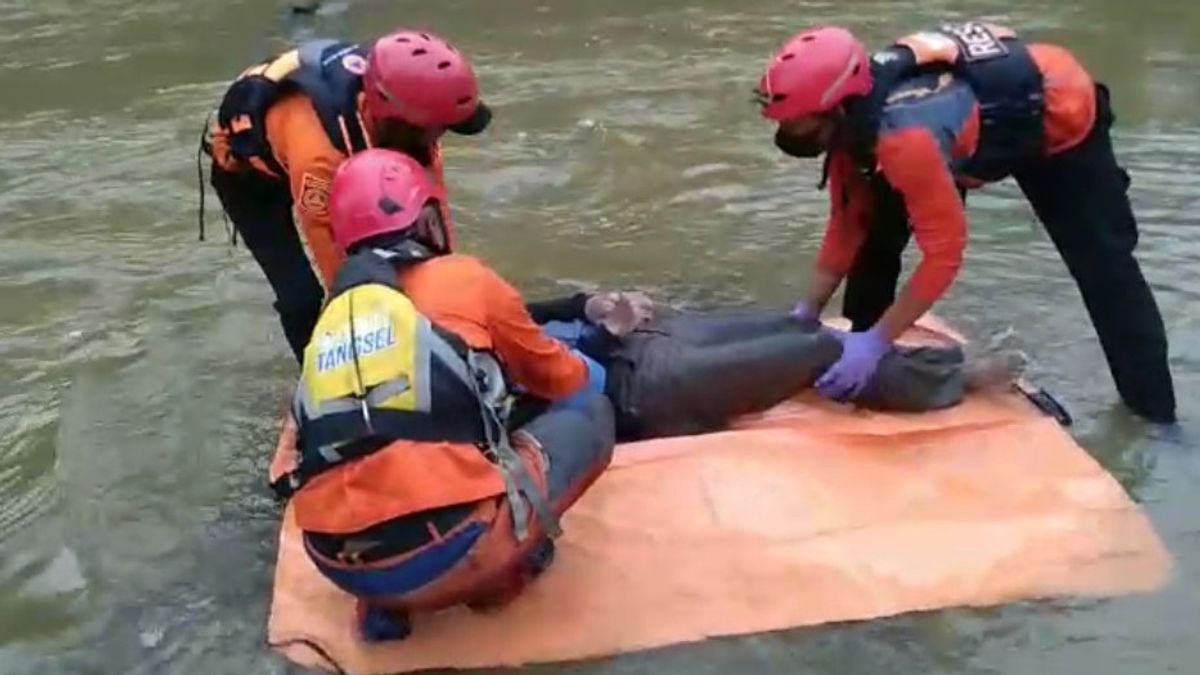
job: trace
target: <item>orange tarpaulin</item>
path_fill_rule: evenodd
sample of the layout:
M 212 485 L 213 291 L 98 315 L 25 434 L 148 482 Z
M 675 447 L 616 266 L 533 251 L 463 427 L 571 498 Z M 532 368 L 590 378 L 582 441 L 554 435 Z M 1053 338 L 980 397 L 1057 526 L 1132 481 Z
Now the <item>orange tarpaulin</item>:
M 289 507 L 284 518 L 268 634 L 269 642 L 295 662 L 361 674 L 396 673 L 438 667 L 486 667 L 593 657 L 697 640 L 954 606 L 976 606 L 1058 595 L 1101 596 L 1156 589 L 1165 582 L 1172 563 L 1150 523 L 1119 486 L 1060 426 L 1013 393 L 974 396 L 954 409 L 918 415 L 892 415 L 853 410 L 806 395 L 721 433 L 620 445 L 611 468 L 566 516 L 555 564 L 518 599 L 499 613 L 482 615 L 463 609 L 416 617 L 412 637 L 399 643 L 367 644 L 358 639 L 352 600 L 324 579 L 307 559 Z M 286 453 L 294 431 L 288 424 L 276 454 Z

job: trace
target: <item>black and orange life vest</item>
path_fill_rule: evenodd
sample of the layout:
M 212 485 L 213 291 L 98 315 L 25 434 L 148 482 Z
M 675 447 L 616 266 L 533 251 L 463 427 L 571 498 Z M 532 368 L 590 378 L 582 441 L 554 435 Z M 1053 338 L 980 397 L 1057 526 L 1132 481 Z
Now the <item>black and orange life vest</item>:
M 965 22 L 906 36 L 872 58 L 873 89 L 869 94 L 847 105 L 847 127 L 855 157 L 866 171 L 874 168 L 874 149 L 883 108 L 890 93 L 910 78 L 932 72 L 949 72 L 969 85 L 979 104 L 980 134 L 975 152 L 957 171 L 985 182 L 997 181 L 1010 174 L 1021 163 L 1041 155 L 1045 147 L 1044 115 L 1045 101 L 1043 77 L 1024 42 L 1010 29 L 977 22 Z
M 247 163 L 262 171 L 281 177 L 286 173 L 273 154 L 266 136 L 265 118 L 270 107 L 287 93 L 300 90 L 309 98 L 332 145 L 347 155 L 367 149 L 369 143 L 358 102 L 362 87 L 362 75 L 366 66 L 366 50 L 358 45 L 325 39 L 307 42 L 294 49 L 262 62 L 244 71 L 226 92 L 217 113 L 217 124 L 229 137 L 230 152 L 236 160 Z

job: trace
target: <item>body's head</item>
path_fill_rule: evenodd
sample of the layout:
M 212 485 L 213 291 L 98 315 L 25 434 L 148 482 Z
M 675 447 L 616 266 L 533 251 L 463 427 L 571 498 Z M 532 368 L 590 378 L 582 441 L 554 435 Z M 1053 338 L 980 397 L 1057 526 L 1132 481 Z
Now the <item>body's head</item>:
M 398 151 L 375 148 L 354 155 L 340 166 L 333 179 L 330 196 L 331 225 L 334 242 L 346 254 L 351 255 L 365 248 L 381 249 L 395 252 L 409 258 L 425 258 L 450 252 L 452 244 L 452 234 L 442 215 L 443 192 L 416 160 Z
M 447 130 L 466 135 L 478 134 L 490 123 L 491 111 L 480 99 L 478 82 L 467 58 L 447 41 L 427 31 L 399 30 L 375 40 L 369 53 L 363 78 L 364 110 L 377 146 L 402 151 L 426 164 L 430 161 L 430 149 Z
M 760 80 L 757 91 L 763 117 L 779 123 L 775 143 L 787 154 L 804 157 L 817 156 L 828 148 L 847 101 L 870 93 L 872 82 L 868 53 L 864 45 L 847 30 L 839 27 L 821 27 L 800 32 L 788 40 L 773 56 Z

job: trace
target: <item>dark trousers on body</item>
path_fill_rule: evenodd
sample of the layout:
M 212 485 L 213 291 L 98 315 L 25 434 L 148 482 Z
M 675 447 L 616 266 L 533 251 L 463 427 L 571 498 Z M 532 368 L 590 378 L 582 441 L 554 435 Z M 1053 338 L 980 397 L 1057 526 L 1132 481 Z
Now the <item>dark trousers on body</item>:
M 1175 397 L 1168 362 L 1168 346 L 1160 311 L 1133 253 L 1138 240 L 1137 224 L 1128 198 L 1129 174 L 1116 161 L 1109 135 L 1113 119 L 1107 88 L 1097 85 L 1097 121 L 1087 138 L 1073 149 L 1020 167 L 1013 175 L 1052 240 L 1079 289 L 1121 397 L 1133 411 L 1157 423 L 1175 420 Z M 876 178 L 876 219 L 847 279 L 843 312 L 852 321 L 854 330 L 864 330 L 875 323 L 894 300 L 901 264 L 901 255 L 911 235 L 903 199 L 881 179 Z
M 784 312 L 750 311 L 687 314 L 659 319 L 625 338 L 608 371 L 608 390 L 615 409 L 618 441 L 717 432 L 741 416 L 765 411 L 811 386 L 815 379 L 841 357 L 840 339 Z M 964 357 L 960 348 L 896 348 L 883 357 L 874 376 L 856 403 L 871 409 L 916 412 L 945 408 L 961 402 L 965 392 Z

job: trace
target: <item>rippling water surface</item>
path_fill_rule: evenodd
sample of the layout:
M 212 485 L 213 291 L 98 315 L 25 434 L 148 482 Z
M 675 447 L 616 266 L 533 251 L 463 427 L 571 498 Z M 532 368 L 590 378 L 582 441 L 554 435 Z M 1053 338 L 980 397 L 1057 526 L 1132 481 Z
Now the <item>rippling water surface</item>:
M 604 673 L 1193 673 L 1200 654 L 1193 634 L 1200 607 L 1200 471 L 1195 443 L 1200 376 L 1200 243 L 1195 243 L 1200 169 L 1200 4 L 1158 0 L 899 2 L 701 1 L 330 2 L 308 23 L 285 22 L 282 4 L 258 1 L 0 0 L 0 329 L 0 673 L 280 673 L 291 669 L 262 646 L 278 513 L 261 486 L 286 383 L 294 374 L 260 273 L 245 250 L 223 244 L 221 218 L 210 208 L 208 242 L 196 242 L 196 138 L 231 75 L 300 34 L 333 34 L 361 39 L 406 21 L 434 27 L 471 53 L 498 116 L 485 137 L 448 141 L 448 168 L 463 247 L 483 255 L 532 293 L 599 285 L 642 286 L 682 304 L 785 303 L 795 298 L 824 223 L 824 196 L 814 191 L 817 167 L 781 158 L 748 100 L 760 68 L 776 43 L 806 22 L 844 22 L 875 41 L 949 17 L 987 14 L 1070 46 L 1115 91 L 1118 153 L 1131 172 L 1142 231 L 1140 255 L 1168 323 L 1183 423 L 1177 433 L 1154 432 L 1121 410 L 1073 283 L 1013 185 L 999 185 L 972 198 L 972 245 L 964 274 L 940 311 L 979 335 L 1012 327 L 1035 360 L 1033 376 L 1062 395 L 1077 416 L 1076 437 L 1143 503 L 1179 563 L 1172 585 L 1157 594 L 1108 600 L 1022 603 L 988 610 L 951 610 L 865 623 L 716 641 L 535 672 Z

